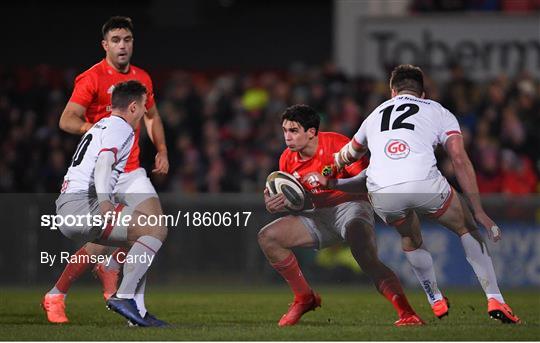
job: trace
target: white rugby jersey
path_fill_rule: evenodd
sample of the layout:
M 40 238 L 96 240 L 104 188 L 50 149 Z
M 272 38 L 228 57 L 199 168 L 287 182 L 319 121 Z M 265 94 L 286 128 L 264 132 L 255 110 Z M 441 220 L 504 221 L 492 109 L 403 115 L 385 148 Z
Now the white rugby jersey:
M 61 193 L 86 193 L 95 192 L 94 176 L 94 172 L 97 160 L 100 153 L 106 151 L 112 151 L 115 157 L 115 161 L 111 175 L 110 188 L 112 190 L 116 184 L 120 175 L 124 170 L 128 156 L 134 141 L 134 129 L 122 118 L 114 115 L 100 120 L 82 137 L 72 158 L 71 164 L 64 178 L 64 182 L 62 186 Z
M 452 113 L 435 101 L 415 97 L 407 94 L 397 96 L 385 102 L 375 109 L 364 121 L 354 137 L 357 143 L 368 147 L 371 154 L 369 166 L 367 170 L 367 183 L 370 191 L 400 183 L 427 179 L 439 175 L 436 165 L 434 150 L 438 143 L 444 145 L 448 137 L 455 134 L 461 134 L 458 122 Z

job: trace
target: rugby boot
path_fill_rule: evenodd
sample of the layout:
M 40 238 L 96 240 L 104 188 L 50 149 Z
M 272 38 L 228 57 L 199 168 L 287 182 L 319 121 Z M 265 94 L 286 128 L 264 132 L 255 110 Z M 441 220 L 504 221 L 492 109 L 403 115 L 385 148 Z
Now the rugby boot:
M 500 303 L 499 301 L 494 298 L 490 298 L 488 301 L 488 312 L 491 318 L 499 320 L 503 323 L 508 324 L 520 324 L 521 322 L 520 318 L 513 314 L 512 309 L 508 305 L 504 303 Z
M 280 326 L 288 326 L 295 325 L 300 319 L 304 313 L 314 310 L 318 307 L 320 307 L 322 301 L 320 296 L 316 293 L 312 291 L 312 294 L 306 297 L 297 299 L 296 297 L 286 313 L 282 316 L 278 324 Z
M 41 305 L 45 312 L 47 316 L 48 321 L 52 323 L 68 323 L 69 321 L 65 313 L 65 294 L 45 294 L 41 303 Z
M 448 315 L 450 306 L 449 302 L 447 297 L 443 296 L 443 299 L 438 300 L 431 306 L 432 310 L 436 317 L 440 319 Z
M 151 326 L 150 323 L 140 316 L 136 303 L 134 299 L 127 299 L 119 298 L 114 295 L 113 294 L 106 302 L 108 308 L 118 313 L 124 317 L 130 322 L 134 325 L 143 327 L 147 327 Z
M 425 325 L 425 323 L 418 315 L 413 313 L 414 314 L 408 314 L 402 317 L 393 324 L 396 326 L 418 326 Z
M 143 319 L 149 323 L 151 327 L 168 327 L 171 325 L 170 324 L 164 321 L 159 319 L 153 315 L 148 312 L 147 312 Z M 135 326 L 137 325 L 128 320 L 128 325 L 131 326 Z

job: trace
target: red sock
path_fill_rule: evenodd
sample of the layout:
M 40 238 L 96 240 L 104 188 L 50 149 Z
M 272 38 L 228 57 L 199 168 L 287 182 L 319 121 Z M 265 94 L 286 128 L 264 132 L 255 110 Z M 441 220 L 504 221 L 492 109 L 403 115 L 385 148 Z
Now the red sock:
M 57 282 L 55 287 L 63 293 L 67 293 L 72 283 L 90 267 L 93 263 L 75 263 L 69 262 L 66 266 L 63 272 Z M 76 257 L 83 256 L 89 256 L 84 246 L 75 253 Z
M 402 287 L 398 278 L 394 274 L 394 276 L 384 279 L 376 281 L 376 286 L 377 290 L 387 298 L 392 304 L 398 313 L 398 314 L 401 319 L 404 315 L 411 314 L 415 314 L 415 312 L 410 305 L 403 291 Z
M 308 284 L 303 275 L 300 269 L 295 255 L 292 253 L 287 257 L 283 261 L 271 264 L 274 269 L 279 272 L 289 285 L 291 289 L 294 293 L 296 299 L 301 299 L 306 297 L 311 296 L 312 292 L 311 288 Z

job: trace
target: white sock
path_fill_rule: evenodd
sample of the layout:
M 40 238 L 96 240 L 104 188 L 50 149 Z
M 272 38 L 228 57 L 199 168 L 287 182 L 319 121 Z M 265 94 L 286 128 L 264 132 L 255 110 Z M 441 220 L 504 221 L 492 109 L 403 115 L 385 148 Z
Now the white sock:
M 469 232 L 461 236 L 461 240 L 466 256 L 467 261 L 469 262 L 473 269 L 485 293 L 487 298 L 494 298 L 504 304 L 504 300 L 499 289 L 491 257 L 488 252 L 486 244 L 482 242 L 477 241 Z
M 139 313 L 143 319 L 147 312 L 145 305 L 144 299 L 146 280 L 146 274 L 141 280 L 136 290 L 136 292 L 134 296 L 134 299 L 137 305 L 138 311 L 139 309 Z
M 422 246 L 415 250 L 411 251 L 404 251 L 407 259 L 411 265 L 416 276 L 425 292 L 430 305 L 433 305 L 437 300 L 441 300 L 443 297 L 437 285 L 432 257 L 430 253 L 425 248 L 423 244 Z
M 67 294 L 62 292 L 55 286 L 46 294 L 60 294 L 65 295 Z
M 151 264 L 149 258 L 153 258 L 162 245 L 161 241 L 151 236 L 143 236 L 138 238 L 131 248 L 126 256 L 126 260 L 123 269 L 123 278 L 116 295 L 120 298 L 125 298 L 130 299 L 134 298 L 136 289 L 141 279 L 143 278 Z

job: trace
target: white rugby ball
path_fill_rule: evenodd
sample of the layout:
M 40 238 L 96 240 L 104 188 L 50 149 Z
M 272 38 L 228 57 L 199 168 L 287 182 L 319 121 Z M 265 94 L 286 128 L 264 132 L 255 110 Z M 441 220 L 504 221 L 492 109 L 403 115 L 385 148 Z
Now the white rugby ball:
M 270 195 L 284 194 L 286 199 L 285 202 L 285 207 L 291 211 L 299 211 L 303 209 L 306 196 L 304 188 L 294 176 L 288 173 L 280 171 L 275 171 L 268 175 L 266 183 L 266 187 L 269 191 Z

